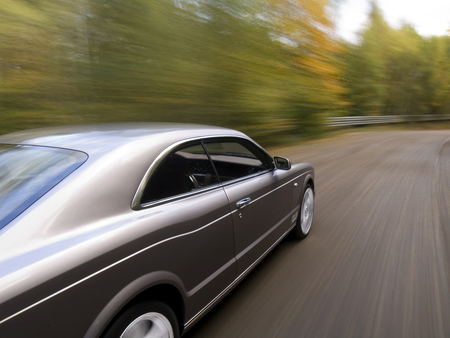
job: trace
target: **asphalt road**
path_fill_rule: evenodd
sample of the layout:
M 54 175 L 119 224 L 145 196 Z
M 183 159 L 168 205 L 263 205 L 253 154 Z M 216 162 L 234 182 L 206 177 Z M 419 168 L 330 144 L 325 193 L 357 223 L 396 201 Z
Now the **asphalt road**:
M 397 131 L 393 132 L 356 133 L 303 146 L 279 149 L 274 154 L 288 157 L 294 162 L 311 162 L 316 170 L 316 206 L 313 227 L 309 236 L 304 240 L 286 239 L 231 293 L 193 328 L 184 336 L 189 338 L 250 337 L 450 337 L 450 131 Z

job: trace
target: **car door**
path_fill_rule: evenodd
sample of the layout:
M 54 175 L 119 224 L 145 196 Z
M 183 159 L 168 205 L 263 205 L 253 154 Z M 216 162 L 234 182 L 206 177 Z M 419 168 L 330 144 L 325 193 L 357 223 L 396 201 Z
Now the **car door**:
M 167 271 L 176 275 L 181 281 L 187 298 L 185 312 L 187 321 L 198 313 L 216 296 L 231 284 L 236 276 L 236 261 L 234 253 L 234 235 L 228 199 L 199 140 L 179 146 L 168 154 L 153 171 L 141 194 L 139 218 L 146 220 L 148 226 L 154 229 L 152 236 L 157 236 L 163 243 L 152 248 L 142 265 L 148 266 L 150 270 Z
M 283 234 L 293 222 L 291 206 L 293 183 L 289 182 L 290 176 L 289 171 L 279 170 L 274 169 L 272 163 L 273 159 L 263 150 L 251 141 L 242 138 L 222 138 L 204 141 L 204 145 L 212 160 L 222 183 L 229 201 L 233 222 L 238 275 L 242 273 L 261 257 Z

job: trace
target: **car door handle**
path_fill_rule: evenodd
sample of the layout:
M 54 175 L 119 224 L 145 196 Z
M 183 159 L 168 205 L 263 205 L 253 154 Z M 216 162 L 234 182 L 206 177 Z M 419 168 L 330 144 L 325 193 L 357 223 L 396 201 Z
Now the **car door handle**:
M 243 208 L 248 205 L 251 201 L 251 198 L 249 197 L 242 199 L 236 203 L 237 208 L 239 209 Z

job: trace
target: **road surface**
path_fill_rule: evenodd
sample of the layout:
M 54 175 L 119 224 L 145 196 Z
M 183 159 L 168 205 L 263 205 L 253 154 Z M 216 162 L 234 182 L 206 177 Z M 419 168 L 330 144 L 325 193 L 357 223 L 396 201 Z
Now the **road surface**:
M 292 162 L 306 161 L 312 163 L 316 170 L 316 206 L 314 223 L 310 234 L 305 240 L 285 239 L 241 284 L 184 336 L 190 338 L 289 337 L 450 337 L 450 131 L 396 131 L 392 132 L 355 133 L 302 146 L 279 149 L 274 154 L 289 157 Z

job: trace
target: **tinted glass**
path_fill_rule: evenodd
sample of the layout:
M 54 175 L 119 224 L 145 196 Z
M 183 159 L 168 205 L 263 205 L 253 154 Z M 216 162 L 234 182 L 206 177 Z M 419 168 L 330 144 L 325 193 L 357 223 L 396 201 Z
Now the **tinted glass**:
M 75 151 L 52 148 L 32 146 L 20 146 L 0 145 L 0 228 L 2 228 L 21 213 L 53 187 L 78 167 L 87 159 L 87 155 L 83 153 Z
M 267 154 L 254 144 L 249 141 L 241 139 L 221 139 L 219 140 L 209 140 L 204 142 L 205 147 L 213 162 L 219 176 L 220 181 L 223 182 L 243 177 L 265 171 L 271 168 L 271 162 L 272 160 Z
M 170 154 L 160 165 L 151 177 L 145 189 L 140 203 L 143 204 L 193 191 L 205 188 L 218 183 L 218 180 L 211 163 L 204 150 L 203 146 L 198 142 L 178 149 Z

